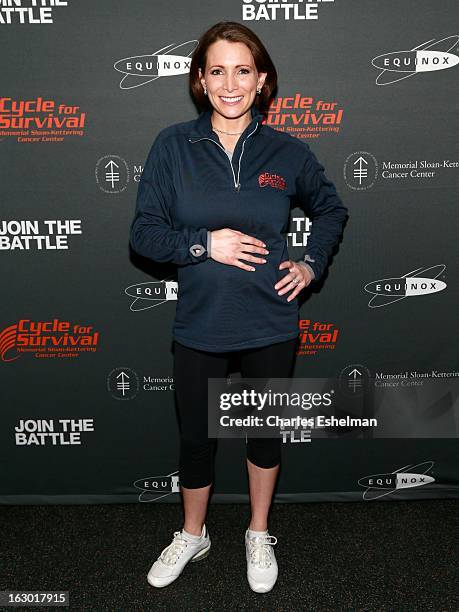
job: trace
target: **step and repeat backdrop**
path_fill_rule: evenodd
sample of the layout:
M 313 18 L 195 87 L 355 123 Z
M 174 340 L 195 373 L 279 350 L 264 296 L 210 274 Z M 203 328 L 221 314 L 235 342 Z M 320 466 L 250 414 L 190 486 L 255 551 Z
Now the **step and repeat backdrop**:
M 4 0 L 0 2 L 0 40 L 2 59 L 0 98 L 1 211 L 0 230 L 2 301 L 0 328 L 0 439 L 1 473 L 0 502 L 7 504 L 38 503 L 179 502 L 178 427 L 174 392 L 172 330 L 178 291 L 175 267 L 140 258 L 128 246 L 139 180 L 150 146 L 161 128 L 198 116 L 188 89 L 190 59 L 201 34 L 220 20 L 238 21 L 253 29 L 266 46 L 278 71 L 279 85 L 266 123 L 308 143 L 350 211 L 342 242 L 323 280 L 303 294 L 298 327 L 299 340 L 294 378 L 328 378 L 344 397 L 360 400 L 335 406 L 324 426 L 283 428 L 283 461 L 274 501 L 389 501 L 458 496 L 458 259 L 457 255 L 459 163 L 457 102 L 459 67 L 458 6 L 454 0 L 393 2 L 354 0 L 291 1 L 271 0 L 97 0 Z M 245 438 L 218 440 L 214 500 L 218 502 L 248 501 Z M 302 255 L 315 222 L 293 206 L 287 241 L 292 260 Z M 235 363 L 228 374 L 228 382 L 241 376 Z

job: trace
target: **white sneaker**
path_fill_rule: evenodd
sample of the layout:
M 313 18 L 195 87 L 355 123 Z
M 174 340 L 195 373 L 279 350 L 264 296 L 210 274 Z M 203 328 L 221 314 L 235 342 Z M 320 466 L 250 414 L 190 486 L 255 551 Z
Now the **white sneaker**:
M 277 543 L 277 538 L 268 534 L 250 538 L 248 528 L 245 534 L 246 555 L 247 565 L 247 576 L 249 584 L 252 590 L 256 592 L 262 593 L 270 591 L 276 582 L 278 575 L 278 566 L 272 546 Z
M 194 562 L 205 558 L 209 553 L 211 542 L 205 523 L 199 540 L 194 540 L 188 537 L 183 531 L 175 531 L 172 543 L 165 548 L 152 566 L 148 574 L 147 579 L 150 585 L 157 587 L 163 587 L 173 582 L 181 573 L 188 562 Z

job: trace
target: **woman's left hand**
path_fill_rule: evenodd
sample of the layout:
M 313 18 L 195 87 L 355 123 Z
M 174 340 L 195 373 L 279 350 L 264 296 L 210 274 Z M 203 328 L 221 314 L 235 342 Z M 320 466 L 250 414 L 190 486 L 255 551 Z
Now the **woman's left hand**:
M 288 291 L 293 290 L 287 299 L 288 302 L 294 299 L 302 289 L 309 285 L 313 278 L 308 269 L 302 265 L 290 260 L 286 260 L 279 265 L 279 269 L 289 269 L 289 273 L 284 276 L 280 281 L 278 281 L 274 287 L 278 291 L 278 295 L 282 295 Z

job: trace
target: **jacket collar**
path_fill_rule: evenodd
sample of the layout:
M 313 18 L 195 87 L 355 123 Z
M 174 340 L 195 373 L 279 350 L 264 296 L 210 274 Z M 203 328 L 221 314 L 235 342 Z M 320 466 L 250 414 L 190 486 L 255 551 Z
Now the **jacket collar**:
M 213 109 L 207 109 L 202 111 L 196 119 L 193 124 L 189 134 L 191 138 L 208 137 L 216 138 L 216 133 L 212 130 L 211 117 Z M 255 134 L 259 132 L 261 128 L 264 115 L 259 112 L 254 104 L 250 109 L 252 118 L 251 121 L 240 136 L 242 140 L 251 133 Z

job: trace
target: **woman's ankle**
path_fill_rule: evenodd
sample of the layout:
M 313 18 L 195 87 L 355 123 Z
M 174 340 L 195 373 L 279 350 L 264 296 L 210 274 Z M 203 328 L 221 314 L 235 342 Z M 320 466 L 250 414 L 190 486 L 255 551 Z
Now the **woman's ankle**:
M 202 534 L 202 531 L 204 523 L 202 523 L 202 525 L 197 524 L 191 525 L 193 524 L 184 524 L 183 529 L 188 533 L 192 535 L 199 536 Z
M 263 523 L 259 522 L 260 523 L 250 521 L 249 524 L 248 528 L 252 531 L 262 532 L 268 530 L 267 523 Z

